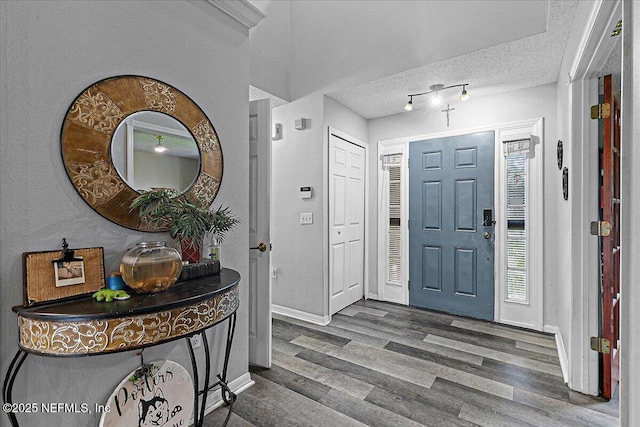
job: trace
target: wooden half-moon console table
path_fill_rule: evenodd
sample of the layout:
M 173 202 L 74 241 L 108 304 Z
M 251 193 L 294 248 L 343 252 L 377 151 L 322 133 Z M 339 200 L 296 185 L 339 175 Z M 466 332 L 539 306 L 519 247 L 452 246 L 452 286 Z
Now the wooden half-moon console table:
M 194 389 L 194 426 L 202 426 L 208 391 L 220 385 L 223 400 L 228 404 L 232 404 L 236 396 L 228 387 L 226 377 L 230 352 L 235 330 L 236 312 L 239 305 L 239 287 L 240 275 L 236 271 L 222 268 L 220 274 L 177 283 L 161 293 L 132 295 L 130 299 L 121 301 L 97 302 L 89 296 L 74 300 L 31 307 L 17 306 L 12 309 L 18 315 L 19 338 L 19 348 L 7 371 L 3 385 L 3 400 L 5 404 L 12 404 L 12 390 L 15 379 L 28 354 L 56 357 L 71 357 L 101 355 L 144 348 L 182 338 L 186 339 L 192 366 Z M 229 321 L 223 369 L 218 376 L 219 381 L 210 385 L 210 355 L 205 330 L 226 320 Z M 205 374 L 203 390 L 199 390 L 198 367 L 190 337 L 197 334 L 201 335 L 205 356 Z M 14 412 L 6 411 L 13 427 L 19 426 Z

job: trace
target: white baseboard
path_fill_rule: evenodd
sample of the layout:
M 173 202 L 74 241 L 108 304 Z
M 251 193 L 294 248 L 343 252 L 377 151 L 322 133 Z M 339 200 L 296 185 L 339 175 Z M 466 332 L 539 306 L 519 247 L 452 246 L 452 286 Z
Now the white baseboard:
M 497 322 L 501 324 L 527 329 L 535 331 L 537 330 L 533 325 L 521 322 L 506 320 L 501 319 L 496 321 Z
M 294 318 L 300 320 L 319 325 L 324 326 L 328 325 L 331 320 L 331 316 L 321 316 L 317 315 L 286 307 L 276 305 L 272 303 L 272 313 Z
M 228 383 L 230 390 L 237 395 L 256 383 L 251 378 L 249 371 L 238 378 Z M 224 404 L 219 387 L 217 387 L 209 391 L 207 395 L 207 403 L 205 409 L 205 416 Z M 193 416 L 190 420 L 190 425 L 192 425 L 194 421 Z
M 560 330 L 557 326 L 544 325 L 544 332 L 551 333 L 555 335 L 555 340 L 562 371 L 564 382 L 568 384 L 569 380 L 568 376 L 569 372 L 569 361 L 566 352 L 562 337 Z

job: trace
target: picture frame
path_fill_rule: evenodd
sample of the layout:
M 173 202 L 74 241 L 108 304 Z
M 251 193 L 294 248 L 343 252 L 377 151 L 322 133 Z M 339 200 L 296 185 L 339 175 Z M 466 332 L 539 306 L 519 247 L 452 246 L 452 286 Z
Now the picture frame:
M 30 306 L 79 297 L 86 294 L 91 294 L 105 287 L 104 256 L 104 251 L 102 247 L 75 249 L 73 259 L 65 259 L 61 250 L 51 251 L 27 252 L 23 253 L 23 306 Z

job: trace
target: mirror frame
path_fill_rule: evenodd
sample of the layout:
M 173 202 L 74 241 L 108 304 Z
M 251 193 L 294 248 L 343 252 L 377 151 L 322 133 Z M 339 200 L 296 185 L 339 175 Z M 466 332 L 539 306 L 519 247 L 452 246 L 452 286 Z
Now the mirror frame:
M 211 122 L 197 104 L 186 95 L 169 84 L 148 77 L 127 75 L 112 77 L 96 82 L 80 93 L 72 103 L 65 116 L 61 132 L 61 149 L 63 161 L 68 177 L 82 198 L 98 213 L 110 221 L 130 229 L 141 231 L 163 231 L 167 230 L 150 229 L 146 223 L 141 223 L 137 210 L 130 211 L 130 203 L 140 194 L 125 183 L 118 173 L 111 158 L 111 145 L 113 134 L 120 123 L 134 113 L 142 111 L 156 111 L 164 113 L 181 122 L 191 133 L 200 151 L 200 170 L 194 184 L 184 192 L 193 199 L 200 199 L 210 206 L 219 190 L 223 173 L 223 157 L 220 141 Z

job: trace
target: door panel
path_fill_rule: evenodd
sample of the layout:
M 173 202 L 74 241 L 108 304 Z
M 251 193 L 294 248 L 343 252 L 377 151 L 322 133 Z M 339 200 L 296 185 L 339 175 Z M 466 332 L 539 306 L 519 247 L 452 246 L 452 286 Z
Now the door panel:
M 365 150 L 361 147 L 351 143 L 335 135 L 330 134 L 329 194 L 330 254 L 329 258 L 330 298 L 330 310 L 332 315 L 362 298 L 364 293 L 364 216 L 365 212 L 364 203 Z
M 423 170 L 434 170 L 441 169 L 442 165 L 442 151 L 436 151 L 434 152 L 427 152 L 423 153 Z
M 346 256 L 345 249 L 345 244 L 343 242 L 332 245 L 332 253 L 329 261 L 333 264 L 332 287 L 332 297 L 338 297 L 344 293 L 344 286 L 345 280 L 344 276 L 345 270 L 345 260 Z
M 442 247 L 426 246 L 426 244 L 423 248 L 422 266 L 423 270 L 423 288 L 438 291 L 442 291 Z
M 269 229 L 270 207 L 270 164 L 271 142 L 271 116 L 270 101 L 268 99 L 250 102 L 249 129 L 249 223 L 249 248 L 256 248 L 260 242 L 270 247 L 270 233 Z M 249 362 L 254 365 L 271 367 L 271 292 L 269 271 L 270 267 L 270 250 L 263 252 L 256 249 L 249 249 Z
M 476 259 L 477 251 L 473 248 L 455 248 L 455 282 L 454 293 L 457 295 L 463 295 L 477 297 L 477 283 L 476 270 L 477 264 Z
M 439 181 L 428 181 L 422 183 L 423 189 L 423 200 L 422 219 L 423 229 L 428 230 L 441 230 L 442 208 L 442 183 Z
M 475 226 L 475 219 L 477 211 L 476 198 L 476 180 L 474 179 L 455 180 L 455 189 L 454 193 L 455 201 L 454 210 L 455 208 L 455 231 L 476 231 Z
M 494 271 L 493 224 L 483 225 L 483 209 L 494 209 L 494 132 L 484 132 L 474 134 L 415 142 L 410 144 L 410 182 L 409 199 L 410 225 L 409 229 L 410 249 L 410 290 L 409 302 L 413 305 L 479 318 L 493 320 L 494 290 Z M 488 239 L 483 236 L 485 232 L 491 233 Z
M 332 177 L 333 181 L 333 188 L 335 199 L 342 201 L 346 199 L 346 181 L 344 176 L 337 176 Z M 346 204 L 342 203 L 339 204 L 335 203 L 333 205 L 333 214 L 334 214 L 332 223 L 334 227 L 344 227 L 345 225 Z

